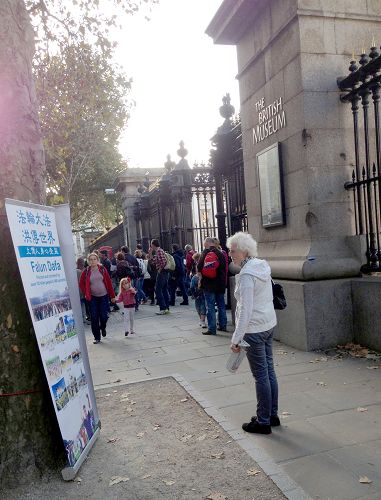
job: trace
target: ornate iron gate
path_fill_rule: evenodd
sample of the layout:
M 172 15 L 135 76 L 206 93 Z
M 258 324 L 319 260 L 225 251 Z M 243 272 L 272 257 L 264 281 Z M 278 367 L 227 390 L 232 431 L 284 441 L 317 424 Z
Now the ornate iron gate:
M 355 168 L 352 174 L 352 180 L 345 184 L 345 189 L 353 191 L 353 198 L 355 218 L 356 234 L 366 236 L 367 252 L 367 264 L 361 268 L 363 272 L 379 271 L 381 267 L 380 225 L 381 221 L 381 162 L 380 111 L 379 107 L 381 82 L 381 57 L 375 47 L 371 47 L 369 56 L 363 53 L 359 61 L 359 67 L 353 59 L 349 67 L 349 75 L 338 79 L 338 85 L 341 91 L 345 92 L 341 97 L 342 102 L 350 102 L 353 116 L 355 160 Z M 359 106 L 360 102 L 362 107 L 363 131 L 359 126 Z M 373 103 L 373 114 L 369 99 L 371 95 Z

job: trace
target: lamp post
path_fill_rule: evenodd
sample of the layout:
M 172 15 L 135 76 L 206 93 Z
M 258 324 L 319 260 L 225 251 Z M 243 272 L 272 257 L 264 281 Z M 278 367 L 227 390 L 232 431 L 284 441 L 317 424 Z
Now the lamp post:
M 117 193 L 117 191 L 113 188 L 105 188 L 104 192 L 106 196 L 114 196 L 115 206 L 115 222 L 117 227 L 119 224 L 120 216 L 120 212 L 118 209 L 118 201 L 116 197 Z M 122 220 L 122 225 L 123 235 L 125 234 L 124 215 L 123 213 Z M 120 234 L 119 233 L 118 240 L 119 247 L 123 246 L 122 245 Z

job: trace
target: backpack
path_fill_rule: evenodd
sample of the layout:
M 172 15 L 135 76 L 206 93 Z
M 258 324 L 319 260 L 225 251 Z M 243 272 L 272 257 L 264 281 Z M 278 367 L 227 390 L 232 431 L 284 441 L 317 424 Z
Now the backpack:
M 175 271 L 176 266 L 175 261 L 172 255 L 167 252 L 165 252 L 165 255 L 167 263 L 166 264 L 164 268 L 165 270 L 174 271 Z
M 209 251 L 206 255 L 204 260 L 203 267 L 201 272 L 204 277 L 213 279 L 216 278 L 217 274 L 217 270 L 220 264 L 217 254 L 213 251 Z
M 274 309 L 280 310 L 284 310 L 287 306 L 286 298 L 285 297 L 283 287 L 279 283 L 275 283 L 272 279 L 272 283 L 273 299 Z

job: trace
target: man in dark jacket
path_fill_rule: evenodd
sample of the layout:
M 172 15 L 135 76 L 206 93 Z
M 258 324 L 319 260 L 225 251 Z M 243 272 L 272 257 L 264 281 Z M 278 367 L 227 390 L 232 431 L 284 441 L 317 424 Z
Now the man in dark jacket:
M 226 331 L 227 321 L 224 294 L 225 296 L 226 282 L 226 262 L 223 254 L 215 245 L 213 238 L 207 237 L 204 242 L 204 250 L 197 267 L 202 276 L 201 283 L 201 288 L 203 289 L 207 308 L 207 312 L 208 330 L 202 334 L 207 335 L 216 335 L 217 328 L 215 306 L 217 303 L 218 313 L 219 331 Z M 213 256 L 217 262 L 216 273 L 215 277 L 208 277 L 206 271 L 204 270 L 205 259 L 209 252 L 214 252 L 215 256 Z M 203 269 L 205 273 L 203 275 Z
M 186 273 L 184 261 L 184 254 L 182 250 L 178 244 L 172 244 L 172 255 L 175 261 L 176 266 L 174 271 L 171 276 L 169 281 L 170 285 L 170 305 L 175 306 L 176 291 L 179 287 L 184 301 L 179 304 L 182 305 L 189 305 L 187 292 L 185 286 L 185 275 Z

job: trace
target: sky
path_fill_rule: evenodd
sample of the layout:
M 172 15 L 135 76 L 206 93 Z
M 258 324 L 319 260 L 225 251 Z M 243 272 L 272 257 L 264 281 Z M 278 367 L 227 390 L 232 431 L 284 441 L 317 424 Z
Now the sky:
M 214 45 L 212 39 L 204 33 L 223 0 L 160 0 L 159 5 L 153 6 L 149 22 L 141 15 L 129 16 L 118 36 L 119 44 L 115 59 L 133 81 L 130 97 L 136 101 L 125 132 L 120 140 L 120 151 L 130 167 L 139 167 L 143 168 L 162 167 L 168 153 L 176 163 L 179 159 L 176 153 L 180 140 L 184 141 L 188 154 L 187 158 L 190 165 L 196 162 L 207 162 L 209 158 L 210 140 L 223 121 L 219 111 L 224 94 L 230 93 L 233 106 L 239 111 L 238 83 L 235 77 L 237 72 L 236 51 L 234 46 Z

